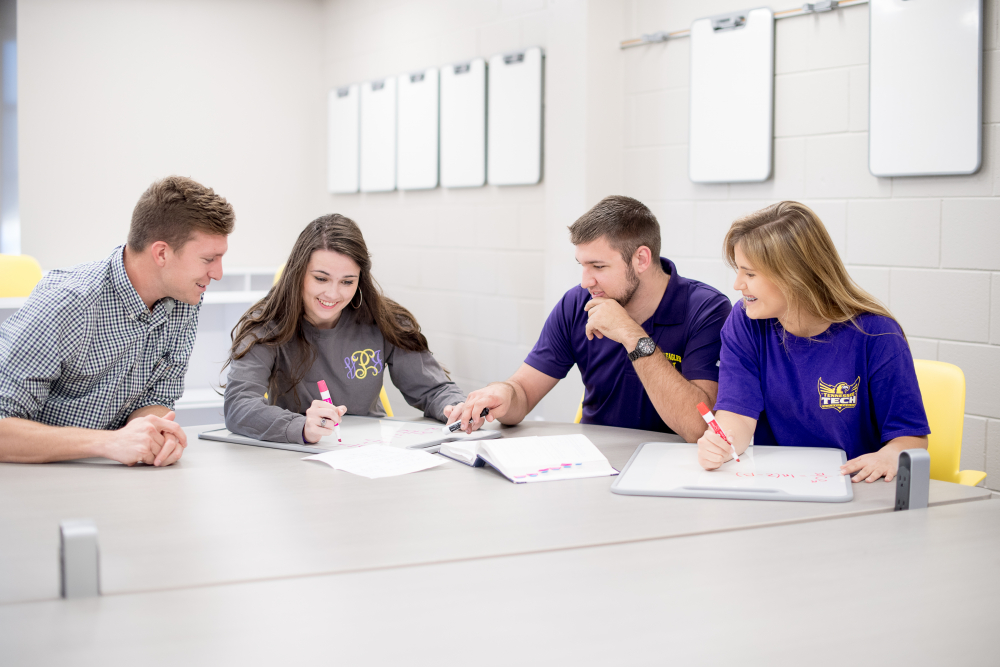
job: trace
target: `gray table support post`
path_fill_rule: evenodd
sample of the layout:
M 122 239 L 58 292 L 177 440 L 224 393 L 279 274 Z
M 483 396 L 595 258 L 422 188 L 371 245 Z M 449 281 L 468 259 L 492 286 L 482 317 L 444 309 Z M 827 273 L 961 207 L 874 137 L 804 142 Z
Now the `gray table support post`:
M 100 596 L 99 561 L 96 524 L 90 519 L 73 519 L 61 521 L 60 529 L 61 596 L 65 599 Z
M 900 452 L 899 457 L 897 476 L 895 511 L 910 509 L 923 509 L 928 507 L 930 479 L 930 456 L 926 449 L 910 449 Z

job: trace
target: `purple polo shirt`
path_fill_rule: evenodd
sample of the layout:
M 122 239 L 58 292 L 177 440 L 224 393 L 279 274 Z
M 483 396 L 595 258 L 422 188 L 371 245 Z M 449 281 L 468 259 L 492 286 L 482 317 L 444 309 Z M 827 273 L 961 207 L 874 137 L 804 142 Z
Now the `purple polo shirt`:
M 863 332 L 850 323 L 838 323 L 814 338 L 800 338 L 784 332 L 776 319 L 751 320 L 738 302 L 723 329 L 719 393 L 715 408 L 757 419 L 754 444 L 842 448 L 850 459 L 879 450 L 884 443 L 901 436 L 922 436 L 930 433 L 914 368 L 912 354 L 898 324 L 890 318 L 866 313 L 856 319 Z
M 614 426 L 672 433 L 656 411 L 628 356 L 624 346 L 608 338 L 588 340 L 585 333 L 588 317 L 584 307 L 591 297 L 587 290 L 578 286 L 568 291 L 551 312 L 533 349 L 525 360 L 526 364 L 553 378 L 563 379 L 574 364 L 579 366 L 585 387 L 582 423 Z M 660 261 L 670 279 L 659 306 L 653 316 L 641 325 L 685 379 L 719 381 L 720 331 L 731 309 L 729 299 L 712 287 L 679 275 L 673 262 L 661 256 Z

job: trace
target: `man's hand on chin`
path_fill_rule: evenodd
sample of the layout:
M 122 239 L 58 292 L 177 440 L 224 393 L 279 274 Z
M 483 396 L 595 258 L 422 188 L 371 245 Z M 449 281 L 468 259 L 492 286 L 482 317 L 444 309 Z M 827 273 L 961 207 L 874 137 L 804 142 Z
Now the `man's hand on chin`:
M 586 328 L 586 333 L 588 340 L 593 340 L 594 336 L 601 338 L 609 338 L 621 344 L 629 351 L 634 349 L 639 339 L 647 335 L 643 328 L 632 319 L 621 305 L 614 299 L 604 297 L 592 298 L 584 307 L 588 314 L 588 322 Z

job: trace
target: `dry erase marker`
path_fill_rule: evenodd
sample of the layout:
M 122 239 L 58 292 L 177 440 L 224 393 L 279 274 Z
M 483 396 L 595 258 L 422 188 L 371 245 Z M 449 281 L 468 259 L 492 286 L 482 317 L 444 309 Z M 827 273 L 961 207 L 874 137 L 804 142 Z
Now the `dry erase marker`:
M 321 380 L 318 382 L 318 386 L 322 400 L 332 405 L 333 405 L 332 398 L 325 381 Z M 339 442 L 342 442 L 339 421 L 335 421 L 334 427 L 335 433 Z
M 703 403 L 699 403 L 697 407 L 704 420 L 723 441 L 730 445 L 733 457 L 738 463 L 740 460 L 733 445 L 718 424 L 709 408 Z
M 442 430 L 447 433 L 453 433 L 461 429 L 461 421 L 457 421 L 449 425 L 442 427 Z M 485 417 L 489 412 L 489 408 L 484 408 L 480 415 L 480 418 Z M 474 420 L 470 418 L 469 423 L 471 424 Z

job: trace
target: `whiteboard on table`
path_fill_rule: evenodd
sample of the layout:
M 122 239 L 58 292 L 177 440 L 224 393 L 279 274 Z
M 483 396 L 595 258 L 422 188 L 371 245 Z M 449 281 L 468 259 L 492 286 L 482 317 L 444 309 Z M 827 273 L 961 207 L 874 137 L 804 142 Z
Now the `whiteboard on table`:
M 845 502 L 853 499 L 851 476 L 840 474 L 839 469 L 846 461 L 846 453 L 839 448 L 752 446 L 740 457 L 741 462 L 731 461 L 712 471 L 705 470 L 697 461 L 697 445 L 684 443 L 666 443 L 648 442 L 639 446 L 612 486 L 612 491 L 618 494 L 687 497 L 826 502 Z
M 982 164 L 982 58 L 983 0 L 870 0 L 869 116 L 869 170 L 875 176 L 960 175 L 977 172 Z

